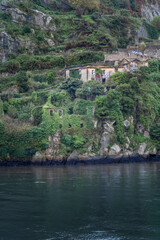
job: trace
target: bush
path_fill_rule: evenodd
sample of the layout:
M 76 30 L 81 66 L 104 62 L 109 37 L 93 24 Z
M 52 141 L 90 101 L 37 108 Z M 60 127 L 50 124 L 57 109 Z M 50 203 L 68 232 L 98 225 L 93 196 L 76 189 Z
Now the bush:
M 56 72 L 49 72 L 47 76 L 47 80 L 48 84 L 53 84 L 54 80 L 55 82 Z
M 16 74 L 15 79 L 16 79 L 16 83 L 21 93 L 22 92 L 27 92 L 29 88 L 28 83 L 28 78 L 26 72 L 18 72 L 20 73 Z
M 151 24 L 151 25 L 160 30 L 160 16 L 156 16 L 152 19 Z
M 81 80 L 77 79 L 72 79 L 70 78 L 66 80 L 62 83 L 61 89 L 67 90 L 70 95 L 74 98 L 75 98 L 75 94 L 77 89 L 80 88 L 81 88 L 81 87 L 83 83 Z
M 17 117 L 17 113 L 18 113 L 16 108 L 14 106 L 10 105 L 9 104 L 8 111 L 7 112 L 10 117 L 12 118 L 16 118 Z
M 83 136 L 74 136 L 73 139 L 73 146 L 75 149 L 79 149 L 83 147 L 85 143 L 85 140 Z
M 96 96 L 103 95 L 104 93 L 104 89 L 103 85 L 99 82 L 95 80 L 90 80 L 92 81 L 89 81 L 85 83 L 83 83 L 82 88 L 77 90 L 76 92 L 76 96 L 81 98 L 86 99 L 94 100 Z
M 3 103 L 0 98 L 0 118 L 3 114 Z
M 159 35 L 159 30 L 157 28 L 150 24 L 146 22 L 145 23 L 145 27 L 150 38 L 153 39 L 158 39 Z
M 63 134 L 62 139 L 62 143 L 63 143 L 67 146 L 71 146 L 73 142 L 73 140 L 71 135 Z
M 19 71 L 20 69 L 20 63 L 18 61 L 14 60 L 9 60 L 11 61 L 8 61 L 5 63 L 3 68 L 5 72 L 11 73 L 15 73 Z
M 23 33 L 26 34 L 31 33 L 31 30 L 29 26 L 27 25 L 25 25 L 23 29 Z
M 70 76 L 69 74 L 70 78 L 80 79 L 79 80 L 81 79 L 81 75 L 78 69 L 72 69 L 74 70 L 70 70 Z
M 78 100 L 77 100 L 74 106 L 74 113 L 80 115 L 86 115 L 87 113 L 87 107 L 89 107 L 94 105 L 93 102 L 84 100 L 85 99 L 80 99 Z
M 103 52 L 98 52 L 88 51 L 84 51 L 86 52 L 75 53 L 71 55 L 68 55 L 67 58 L 67 66 L 70 66 L 84 64 L 91 63 L 95 62 L 104 61 L 104 56 Z
M 35 75 L 34 74 L 33 79 L 35 82 L 39 82 L 42 83 L 47 81 L 47 77 L 46 74 L 42 74 L 44 75 Z
M 35 107 L 33 111 L 32 112 L 34 119 L 34 123 L 35 125 L 39 125 L 42 121 L 43 109 L 42 107 Z

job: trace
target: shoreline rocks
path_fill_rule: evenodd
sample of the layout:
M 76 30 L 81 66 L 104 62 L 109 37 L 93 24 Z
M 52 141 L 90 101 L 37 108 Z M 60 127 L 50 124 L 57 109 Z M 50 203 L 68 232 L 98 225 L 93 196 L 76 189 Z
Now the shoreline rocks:
M 12 159 L 14 160 L 8 159 L 0 159 L 0 167 L 5 167 L 32 166 L 69 166 L 74 165 L 72 166 L 79 165 L 94 165 L 109 164 L 132 163 L 149 162 L 153 162 L 160 161 L 160 155 L 156 155 L 144 156 L 136 154 L 121 155 L 105 156 L 98 156 L 100 155 L 92 156 L 88 156 L 78 155 L 75 153 L 70 156 L 71 157 L 66 158 L 62 156 L 50 159 L 46 158 L 47 159 L 38 159 L 38 155 L 37 154 L 37 159 L 31 160 L 33 159 Z

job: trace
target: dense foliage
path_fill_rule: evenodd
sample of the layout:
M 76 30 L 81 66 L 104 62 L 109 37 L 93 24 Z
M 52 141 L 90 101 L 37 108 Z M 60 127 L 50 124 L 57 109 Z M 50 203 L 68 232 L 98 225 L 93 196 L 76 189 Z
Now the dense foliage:
M 0 156 L 6 158 L 13 157 L 30 158 L 37 152 L 44 152 L 52 147 L 55 155 L 67 155 L 76 150 L 83 153 L 97 153 L 100 148 L 103 127 L 106 121 L 112 121 L 115 130 L 114 141 L 110 143 L 117 143 L 124 149 L 128 138 L 130 142 L 130 150 L 134 151 L 141 142 L 147 142 L 147 147 L 160 149 L 160 60 L 151 60 L 148 67 L 143 67 L 136 71 L 130 72 L 118 72 L 111 76 L 108 82 L 103 85 L 99 81 L 93 80 L 86 82 L 81 82 L 81 73 L 73 68 L 68 79 L 65 79 L 65 68 L 69 66 L 104 62 L 104 53 L 116 50 L 120 47 L 124 48 L 135 43 L 136 31 L 142 24 L 146 29 L 151 39 L 157 39 L 160 34 L 160 20 L 157 16 L 149 23 L 141 19 L 140 1 L 130 0 L 68 0 L 66 6 L 63 1 L 53 0 L 51 5 L 45 4 L 43 0 L 36 0 L 14 1 L 10 0 L 6 2 L 11 7 L 15 7 L 24 12 L 31 19 L 36 9 L 52 17 L 51 24 L 56 24 L 56 30 L 52 31 L 48 29 L 36 28 L 33 23 L 27 21 L 14 23 L 11 13 L 0 13 L 0 34 L 6 32 L 13 43 L 20 40 L 27 45 L 15 44 L 15 49 L 12 53 L 8 51 L 8 41 L 3 41 L 3 50 L 7 61 L 0 63 Z M 139 45 L 143 51 L 147 41 L 152 41 L 148 38 Z M 130 121 L 130 126 L 124 127 L 124 120 Z M 56 145 L 55 136 L 60 138 L 57 149 Z M 150 133 L 150 138 L 145 137 L 144 132 Z M 101 74 L 102 70 L 97 68 L 96 73 Z M 143 132 L 138 130 L 138 126 L 143 127 Z
M 0 155 L 5 157 L 9 156 L 14 157 L 30 157 L 38 151 L 42 151 L 47 148 L 50 144 L 48 140 L 49 136 L 54 136 L 58 130 L 61 136 L 61 144 L 59 147 L 59 153 L 67 154 L 75 149 L 87 149 L 91 144 L 93 147 L 93 151 L 97 151 L 99 146 L 97 140 L 93 136 L 93 132 L 100 137 L 100 128 L 94 128 L 94 118 L 93 109 L 96 108 L 95 116 L 102 122 L 108 119 L 115 122 L 114 126 L 116 133 L 116 139 L 113 140 L 123 146 L 126 142 L 126 135 L 130 138 L 132 146 L 136 147 L 140 142 L 147 141 L 150 146 L 155 146 L 160 150 L 159 124 L 160 126 L 160 61 L 150 60 L 150 67 L 142 67 L 138 70 L 134 72 L 115 73 L 110 80 L 112 83 L 112 88 L 105 93 L 103 85 L 94 80 L 84 83 L 80 80 L 73 77 L 69 79 L 57 78 L 53 72 L 49 72 L 44 75 L 40 75 L 29 72 L 22 72 L 10 77 L 1 80 L 1 91 L 0 114 L 1 117 L 0 126 L 1 137 L 0 142 Z M 146 139 L 138 130 L 137 125 L 141 125 L 148 131 L 150 131 L 151 139 Z M 132 124 L 126 129 L 123 124 L 125 119 L 133 119 Z M 7 80 L 8 88 L 4 88 L 3 82 Z M 49 114 L 48 109 L 54 109 Z

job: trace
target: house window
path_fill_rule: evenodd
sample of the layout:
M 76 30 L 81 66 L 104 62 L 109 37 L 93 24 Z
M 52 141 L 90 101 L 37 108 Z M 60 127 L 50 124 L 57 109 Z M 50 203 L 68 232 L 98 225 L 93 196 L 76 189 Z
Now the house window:
M 92 75 L 95 75 L 95 69 L 92 70 Z
M 81 123 L 81 128 L 83 128 L 83 123 Z
M 106 78 L 102 78 L 102 83 L 103 85 L 106 81 Z
M 50 116 L 53 116 L 53 110 L 50 110 Z

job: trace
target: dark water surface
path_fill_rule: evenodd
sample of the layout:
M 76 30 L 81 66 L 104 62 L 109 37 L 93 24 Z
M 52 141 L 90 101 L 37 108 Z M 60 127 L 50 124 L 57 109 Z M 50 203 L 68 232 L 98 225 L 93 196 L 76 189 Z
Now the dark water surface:
M 160 163 L 145 163 L 141 164 L 132 164 L 70 167 L 54 167 L 0 168 L 0 240 L 58 240 L 62 239 L 67 240 L 147 240 L 160 240 Z

